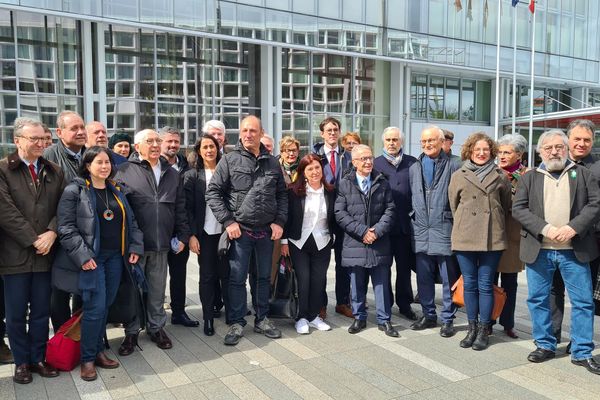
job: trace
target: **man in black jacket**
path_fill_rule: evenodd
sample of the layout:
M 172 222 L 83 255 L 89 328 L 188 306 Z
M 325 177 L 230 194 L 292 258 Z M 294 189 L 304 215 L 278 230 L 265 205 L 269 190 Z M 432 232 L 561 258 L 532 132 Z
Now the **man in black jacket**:
M 186 278 L 187 262 L 189 258 L 189 250 L 187 247 L 177 254 L 171 251 L 168 252 L 168 261 L 170 297 L 171 299 L 170 305 L 172 310 L 171 323 L 188 327 L 195 327 L 199 326 L 199 322 L 189 317 L 185 311 L 186 291 Z M 180 131 L 170 126 L 166 126 L 161 129 L 159 133 L 162 140 L 161 149 L 161 157 L 165 159 L 178 173 L 182 181 L 184 173 L 190 169 L 187 161 L 185 157 L 179 153 L 181 145 Z
M 270 338 L 279 338 L 282 334 L 267 317 L 273 240 L 280 240 L 287 217 L 287 195 L 284 180 L 279 163 L 260 142 L 263 132 L 260 120 L 254 116 L 248 116 L 240 123 L 240 139 L 235 149 L 224 156 L 218 164 L 206 194 L 207 202 L 219 222 L 225 226 L 231 243 L 229 253 L 230 272 L 229 289 L 229 299 L 230 307 L 229 316 L 230 328 L 224 339 L 225 345 L 236 345 L 243 335 L 243 328 L 246 324 L 245 320 L 247 301 L 246 285 L 250 256 L 254 252 L 256 256 L 257 266 L 257 282 L 256 317 L 254 327 L 255 332 L 264 334 Z
M 147 323 L 146 330 L 152 341 L 156 342 L 160 349 L 170 349 L 173 345 L 163 329 L 167 320 L 164 305 L 167 274 L 167 254 L 171 249 L 176 253 L 183 251 L 189 238 L 189 230 L 185 208 L 183 189 L 179 175 L 165 159 L 161 159 L 160 154 L 162 141 L 157 133 L 150 129 L 139 131 L 135 136 L 134 144 L 137 155 L 132 156 L 129 161 L 120 167 L 115 177 L 116 181 L 121 185 L 134 212 L 140 229 L 144 235 L 144 254 L 140 257 L 139 264 L 144 271 L 148 288 L 146 300 Z M 125 330 L 126 336 L 119 349 L 119 354 L 123 356 L 131 354 L 137 344 L 138 333 L 141 327 L 138 317 L 132 322 L 126 325 Z

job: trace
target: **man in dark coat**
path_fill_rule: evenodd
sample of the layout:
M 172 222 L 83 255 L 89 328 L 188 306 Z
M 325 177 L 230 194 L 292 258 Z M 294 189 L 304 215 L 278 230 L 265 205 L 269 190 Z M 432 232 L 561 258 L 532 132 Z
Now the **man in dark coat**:
M 395 298 L 400 314 L 410 320 L 417 320 L 417 316 L 410 306 L 414 299 L 411 284 L 411 270 L 414 266 L 414 254 L 411 247 L 411 230 L 409 213 L 411 209 L 411 194 L 409 178 L 409 168 L 417 160 L 413 157 L 403 153 L 404 135 L 397 127 L 389 127 L 384 130 L 382 135 L 383 149 L 383 154 L 374 160 L 374 168 L 385 175 L 390 185 L 396 208 L 396 217 L 390 235 L 390 240 L 395 261 L 396 273 L 395 289 L 396 293 Z
M 368 279 L 370 275 L 375 295 L 378 327 L 390 337 L 399 337 L 398 333 L 390 322 L 392 301 L 390 287 L 390 269 L 392 262 L 392 253 L 389 234 L 393 224 L 395 206 L 391 189 L 384 175 L 373 170 L 373 156 L 370 148 L 365 145 L 356 145 L 352 151 L 352 162 L 357 172 L 350 172 L 340 181 L 335 206 L 335 216 L 338 224 L 345 234 L 342 255 L 342 267 L 349 269 L 351 281 L 352 310 L 355 319 L 347 331 L 353 335 L 366 328 L 366 298 Z
M 57 118 L 57 124 L 56 133 L 59 139 L 56 143 L 45 149 L 43 154 L 44 158 L 59 165 L 64 174 L 65 186 L 74 178 L 78 176 L 78 170 L 85 148 L 85 144 L 87 140 L 87 135 L 83 120 L 79 114 L 73 111 L 62 111 Z M 55 332 L 71 317 L 71 312 L 81 308 L 81 299 L 77 296 L 73 296 L 73 303 L 72 310 L 70 304 L 71 294 L 56 288 L 52 288 L 51 309 L 51 320 Z
M 224 338 L 224 345 L 236 345 L 243 335 L 243 328 L 246 324 L 247 300 L 246 283 L 251 253 L 256 255 L 257 271 L 255 332 L 261 333 L 270 338 L 279 338 L 282 332 L 267 318 L 273 240 L 280 240 L 287 217 L 287 193 L 281 168 L 276 158 L 270 155 L 260 140 L 263 132 L 260 120 L 254 116 L 248 116 L 240 122 L 240 139 L 235 149 L 223 157 L 217 166 L 206 193 L 206 199 L 215 217 L 225 228 L 230 239 L 229 260 L 230 267 L 229 292 L 229 329 Z
M 98 146 L 103 147 L 108 149 L 109 143 L 106 127 L 101 122 L 97 121 L 92 121 L 85 125 L 87 139 L 85 148 L 89 148 L 93 146 Z M 127 158 L 115 152 L 111 149 L 108 150 L 112 158 L 112 161 L 115 167 L 118 167 L 122 164 L 127 161 Z
M 52 248 L 57 236 L 56 210 L 64 185 L 64 176 L 59 166 L 42 158 L 44 144 L 44 131 L 41 122 L 26 118 L 16 118 L 14 125 L 14 141 L 18 150 L 0 161 L 0 272 L 6 286 L 5 296 L 6 306 L 6 327 L 16 367 L 13 379 L 16 383 L 25 384 L 32 381 L 32 371 L 44 377 L 58 377 L 58 371 L 44 362 L 49 329 L 48 322 L 50 314 L 50 268 L 52 260 Z
M 592 358 L 594 305 L 592 298 L 592 284 L 589 263 L 599 255 L 593 229 L 600 216 L 600 187 L 590 171 L 567 159 L 568 137 L 560 130 L 551 130 L 540 135 L 537 148 L 544 163 L 523 175 L 517 189 L 513 203 L 512 216 L 521 223 L 523 229 L 520 245 L 520 259 L 526 263 L 528 287 L 528 306 L 532 323 L 532 334 L 537 347 L 528 357 L 529 362 L 539 363 L 555 357 L 557 340 L 551 325 L 550 293 L 554 273 L 558 268 L 565 282 L 572 308 L 571 319 L 572 363 L 586 368 L 591 373 L 600 374 L 600 364 Z
M 147 128 L 137 133 L 134 138 L 134 145 L 137 153 L 131 156 L 128 162 L 122 165 L 114 178 L 121 186 L 134 213 L 140 229 L 144 236 L 144 253 L 138 262 L 144 271 L 148 288 L 146 299 L 147 322 L 146 330 L 151 339 L 162 349 L 171 349 L 173 344 L 163 329 L 166 324 L 167 318 L 164 307 L 167 273 L 167 255 L 170 250 L 176 253 L 183 251 L 190 235 L 187 220 L 182 182 L 177 172 L 165 159 L 161 159 L 160 154 L 162 140 L 156 132 Z M 125 326 L 126 336 L 119 349 L 119 354 L 123 356 L 131 354 L 137 344 L 138 334 L 141 327 L 139 317 Z
M 320 132 L 323 142 L 316 143 L 313 148 L 313 152 L 321 156 L 323 172 L 326 181 L 337 188 L 341 179 L 351 166 L 351 155 L 344 150 L 338 143 L 341 127 L 340 121 L 332 117 L 327 117 L 319 125 Z M 341 256 L 343 244 L 343 232 L 337 225 L 334 232 L 335 238 L 334 248 L 335 262 L 335 282 L 336 304 L 335 311 L 350 318 L 354 318 L 350 306 L 350 279 L 347 269 L 342 267 L 341 262 Z
M 187 246 L 184 250 L 176 254 L 171 251 L 168 252 L 169 281 L 170 295 L 171 300 L 170 304 L 172 312 L 171 323 L 177 325 L 182 325 L 188 327 L 195 327 L 199 326 L 199 321 L 190 318 L 185 311 L 187 264 L 189 257 L 189 249 Z M 170 126 L 166 126 L 160 129 L 159 135 L 162 140 L 161 149 L 161 157 L 164 158 L 179 175 L 183 186 L 183 175 L 190 169 L 187 161 L 185 157 L 179 153 L 181 145 L 181 139 L 180 132 L 176 129 Z

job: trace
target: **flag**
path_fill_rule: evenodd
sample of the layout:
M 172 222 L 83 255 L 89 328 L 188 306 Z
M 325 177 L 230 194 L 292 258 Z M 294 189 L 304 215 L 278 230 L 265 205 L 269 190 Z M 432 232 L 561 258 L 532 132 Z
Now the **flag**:
M 519 2 L 519 0 L 512 0 L 512 6 L 515 7 L 516 7 L 516 6 Z
M 530 2 L 529 7 L 528 7 L 531 13 L 533 14 L 535 10 L 535 0 L 530 0 Z
M 458 12 L 462 10 L 462 5 L 461 0 L 455 0 L 454 3 L 456 10 L 456 12 Z
M 471 21 L 473 20 L 472 13 L 472 0 L 468 0 L 467 9 L 467 18 Z
M 483 16 L 483 22 L 484 30 L 487 26 L 487 23 L 489 11 L 488 6 L 488 1 L 486 0 L 484 5 Z

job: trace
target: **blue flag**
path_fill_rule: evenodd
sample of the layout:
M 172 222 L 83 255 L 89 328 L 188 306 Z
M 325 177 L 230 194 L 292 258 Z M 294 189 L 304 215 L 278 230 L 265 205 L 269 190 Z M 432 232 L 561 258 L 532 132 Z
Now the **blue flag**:
M 516 6 L 519 2 L 519 0 L 512 0 L 512 6 L 515 7 L 516 7 Z

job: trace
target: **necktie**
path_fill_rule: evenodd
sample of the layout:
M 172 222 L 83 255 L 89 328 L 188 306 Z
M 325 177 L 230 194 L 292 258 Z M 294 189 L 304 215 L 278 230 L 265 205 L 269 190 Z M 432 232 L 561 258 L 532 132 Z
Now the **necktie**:
M 368 179 L 364 179 L 362 182 L 362 190 L 365 195 L 367 195 L 369 190 L 369 183 Z
M 37 185 L 38 181 L 38 176 L 35 170 L 35 168 L 33 164 L 31 162 L 28 167 L 34 183 L 35 184 Z
M 333 149 L 330 153 L 330 165 L 332 173 L 335 179 L 336 173 L 336 151 L 334 150 Z

